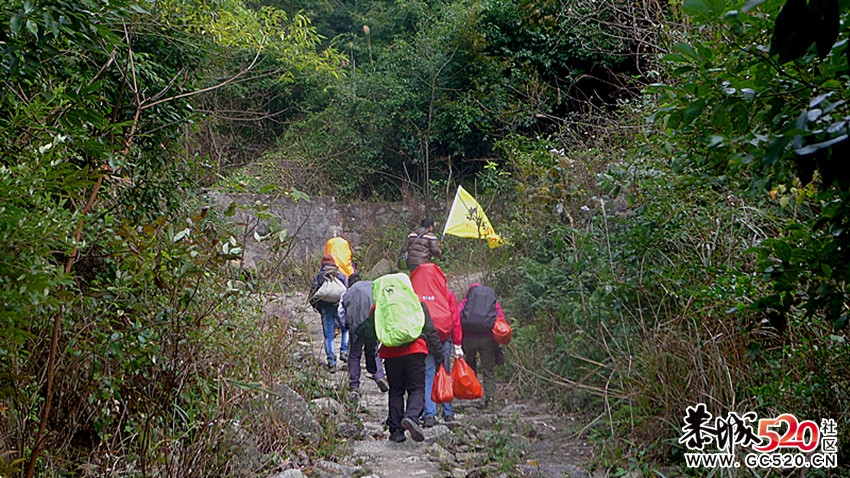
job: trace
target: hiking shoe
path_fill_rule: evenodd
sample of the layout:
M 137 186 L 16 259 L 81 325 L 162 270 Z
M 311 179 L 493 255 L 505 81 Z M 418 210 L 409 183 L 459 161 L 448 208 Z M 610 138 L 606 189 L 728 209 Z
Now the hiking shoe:
M 376 383 L 381 392 L 385 393 L 389 391 L 389 385 L 386 379 L 382 378 L 376 380 Z
M 455 418 L 453 414 L 448 414 L 450 415 L 444 415 L 443 417 L 443 421 L 447 423 L 450 423 L 455 421 Z
M 430 428 L 435 426 L 436 422 L 436 420 L 434 416 L 427 416 L 422 419 L 422 427 L 426 428 Z
M 331 373 L 335 373 L 336 371 L 336 364 L 329 361 L 326 366 L 330 374 Z
M 347 362 L 348 358 L 348 353 L 346 352 L 341 352 L 339 358 L 339 360 L 343 362 Z
M 420 442 L 424 440 L 424 434 L 421 428 L 415 421 L 408 417 L 407 417 L 402 420 L 402 427 L 408 431 L 411 438 L 415 441 Z
M 405 435 L 404 430 L 396 430 L 390 434 L 389 440 L 398 443 L 404 442 L 406 440 L 406 436 Z

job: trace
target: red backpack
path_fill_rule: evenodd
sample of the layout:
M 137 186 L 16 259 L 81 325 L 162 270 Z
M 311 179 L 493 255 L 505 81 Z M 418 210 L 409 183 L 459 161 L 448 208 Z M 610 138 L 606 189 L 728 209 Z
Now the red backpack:
M 420 264 L 411 274 L 410 278 L 413 288 L 421 302 L 425 303 L 441 342 L 448 340 L 453 328 L 453 315 L 457 309 L 456 299 L 452 300 L 455 296 L 447 289 L 446 277 L 442 270 L 436 264 L 430 263 Z

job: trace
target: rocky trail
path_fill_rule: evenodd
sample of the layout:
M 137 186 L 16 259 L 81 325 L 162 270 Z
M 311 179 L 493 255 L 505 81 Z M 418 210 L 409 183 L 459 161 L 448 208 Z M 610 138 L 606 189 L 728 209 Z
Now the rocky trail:
M 519 400 L 509 384 L 499 383 L 496 401 L 485 411 L 481 400 L 456 400 L 453 404 L 456 421 L 447 424 L 438 418 L 436 426 L 424 429 L 425 440 L 419 443 L 409 439 L 401 443 L 392 442 L 384 424 L 388 411 L 386 393 L 382 393 L 363 367 L 360 396 L 348 393 L 348 365 L 339 361 L 335 373 L 326 370 L 320 316 L 305 303 L 304 294 L 295 294 L 285 299 L 291 317 L 304 324 L 314 359 L 318 364 L 332 395 L 339 399 L 321 399 L 310 405 L 314 413 L 324 413 L 335 421 L 337 433 L 345 440 L 340 455 L 298 469 L 282 471 L 269 478 L 296 478 L 300 476 L 333 477 L 408 478 L 419 477 L 545 477 L 606 477 L 605 471 L 593 473 L 587 469 L 593 454 L 592 447 L 582 438 L 575 435 L 585 425 L 576 417 L 553 414 L 546 405 Z M 465 291 L 468 283 L 451 282 L 450 286 L 459 297 Z M 337 332 L 334 350 L 339 351 L 340 336 Z

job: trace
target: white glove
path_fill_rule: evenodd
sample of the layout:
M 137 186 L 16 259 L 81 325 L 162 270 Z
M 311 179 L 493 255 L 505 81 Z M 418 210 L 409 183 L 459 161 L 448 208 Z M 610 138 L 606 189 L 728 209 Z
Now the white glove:
M 459 358 L 464 356 L 462 346 L 458 345 L 453 345 L 455 356 Z

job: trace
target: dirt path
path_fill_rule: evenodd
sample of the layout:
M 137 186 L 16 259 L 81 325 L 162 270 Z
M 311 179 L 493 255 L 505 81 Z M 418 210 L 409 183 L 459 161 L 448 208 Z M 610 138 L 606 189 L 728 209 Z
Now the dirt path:
M 390 442 L 384 424 L 387 414 L 387 394 L 381 392 L 362 367 L 361 398 L 348 401 L 353 414 L 352 425 L 358 430 L 348 441 L 346 456 L 336 457 L 337 461 L 349 467 L 360 467 L 319 476 L 368 476 L 374 478 L 519 476 L 524 477 L 572 477 L 605 476 L 605 474 L 590 474 L 588 464 L 593 452 L 590 446 L 574 434 L 583 425 L 573 417 L 553 415 L 544 405 L 511 400 L 516 394 L 511 392 L 509 384 L 499 383 L 499 392 L 495 404 L 485 411 L 480 400 L 453 402 L 456 422 L 445 424 L 440 419 L 435 427 L 424 429 L 425 440 L 419 443 L 409 439 L 402 443 Z M 301 303 L 294 307 L 295 317 L 308 327 L 314 358 L 322 365 L 326 362 L 319 314 L 304 304 L 303 297 L 294 297 L 292 304 Z M 336 373 L 324 372 L 342 398 L 348 387 L 347 364 L 339 362 Z M 460 298 L 471 280 L 450 282 Z M 338 354 L 340 337 L 337 333 L 334 349 Z

